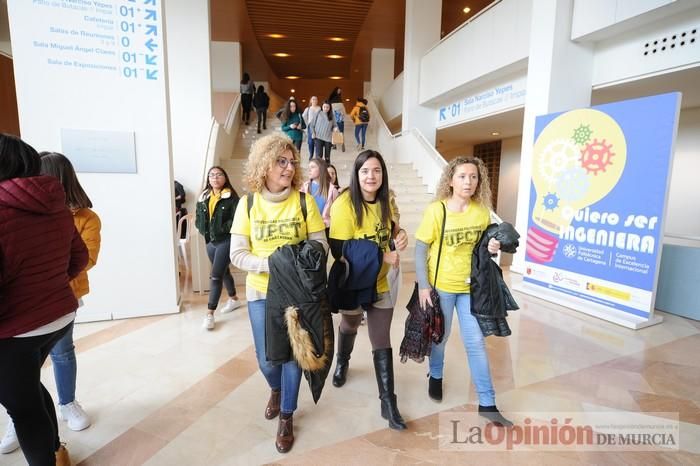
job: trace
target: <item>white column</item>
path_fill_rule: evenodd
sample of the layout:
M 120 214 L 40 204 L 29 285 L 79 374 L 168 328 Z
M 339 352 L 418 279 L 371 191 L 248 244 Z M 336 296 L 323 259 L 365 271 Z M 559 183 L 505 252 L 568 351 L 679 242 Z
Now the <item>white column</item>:
M 238 42 L 231 42 L 211 41 L 211 63 L 212 87 L 214 92 L 239 92 L 242 73 L 242 65 L 241 44 Z
M 420 61 L 429 48 L 438 42 L 440 37 L 442 0 L 406 0 L 404 55 L 402 114 L 402 130 L 419 129 L 428 141 L 434 145 L 436 136 L 435 121 L 435 110 L 419 105 L 419 98 Z
M 513 260 L 512 270 L 518 273 L 523 273 L 525 253 L 525 237 L 528 223 L 535 122 L 536 116 L 590 105 L 591 97 L 593 58 L 593 46 L 571 42 L 571 25 L 574 0 L 538 0 L 533 3 L 531 34 L 528 64 L 527 91 L 525 104 L 516 219 L 516 228 L 523 236 L 520 247 Z
M 384 92 L 394 79 L 394 71 L 395 49 L 375 48 L 371 52 L 371 74 L 370 93 L 376 102 L 380 99 Z
M 171 33 L 167 36 L 170 118 L 172 133 L 173 170 L 175 179 L 182 183 L 186 191 L 186 206 L 190 214 L 195 214 L 195 205 L 203 184 L 207 148 L 212 119 L 212 75 L 210 63 L 210 43 L 209 0 L 168 0 L 166 12 L 166 26 Z M 196 230 L 192 224 L 192 232 L 190 250 L 193 289 L 197 291 L 208 288 L 208 279 L 210 264 Z
M 162 0 L 141 0 L 137 3 L 121 0 L 103 0 L 97 3 L 34 2 L 11 0 L 8 1 L 21 136 L 38 150 L 61 151 L 72 160 L 79 172 L 79 178 L 102 221 L 102 242 L 98 263 L 90 272 L 90 294 L 84 298 L 85 306 L 77 313 L 80 321 L 172 313 L 179 312 L 176 262 L 173 185 Z

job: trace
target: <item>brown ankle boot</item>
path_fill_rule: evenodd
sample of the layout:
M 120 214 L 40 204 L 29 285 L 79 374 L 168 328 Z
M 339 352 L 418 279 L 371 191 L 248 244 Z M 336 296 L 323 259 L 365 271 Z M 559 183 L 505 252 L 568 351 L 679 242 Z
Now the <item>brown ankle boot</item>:
M 271 420 L 279 415 L 280 410 L 281 390 L 271 390 L 270 398 L 266 407 L 264 415 L 266 419 Z
M 281 453 L 286 453 L 291 450 L 294 442 L 293 425 L 293 416 L 288 417 L 290 418 L 284 419 L 280 416 L 278 430 L 275 444 L 277 451 Z
M 73 466 L 68 452 L 64 445 L 61 445 L 55 453 L 56 466 Z

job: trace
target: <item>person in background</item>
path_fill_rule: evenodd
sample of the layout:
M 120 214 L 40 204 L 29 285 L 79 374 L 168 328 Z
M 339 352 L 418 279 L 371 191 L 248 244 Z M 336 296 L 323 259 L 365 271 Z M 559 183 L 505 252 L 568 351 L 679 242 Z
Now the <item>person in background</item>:
M 71 330 L 78 303 L 70 283 L 88 264 L 88 251 L 75 226 L 73 216 L 66 206 L 66 195 L 60 181 L 52 176 L 40 175 L 41 161 L 37 151 L 17 137 L 0 134 L 0 242 L 0 387 L 0 404 L 6 408 L 15 428 L 18 440 L 28 465 L 70 465 L 70 458 L 66 449 L 60 442 L 58 424 L 53 399 L 40 380 L 42 365 L 55 345 Z
M 433 304 L 430 297 L 431 285 L 435 275 L 441 239 L 443 245 L 435 287 L 438 293 L 444 318 L 444 337 L 440 344 L 433 344 L 429 358 L 429 373 L 428 394 L 431 399 L 440 402 L 443 396 L 443 373 L 445 349 L 451 329 L 455 307 L 459 319 L 462 341 L 466 351 L 472 380 L 479 398 L 478 414 L 501 426 L 512 426 L 511 422 L 503 417 L 496 407 L 494 390 L 482 331 L 470 308 L 470 281 L 472 252 L 481 235 L 490 223 L 491 193 L 486 167 L 480 159 L 473 157 L 457 157 L 446 166 L 438 183 L 436 194 L 437 200 L 428 206 L 416 234 L 415 262 L 417 279 L 419 286 L 419 301 L 422 308 Z M 495 239 L 490 239 L 487 250 L 494 255 L 500 249 L 500 243 Z M 441 238 L 443 219 L 444 223 L 445 238 Z
M 309 179 L 302 185 L 301 192 L 307 193 L 313 196 L 326 226 L 326 234 L 328 234 L 330 225 L 330 210 L 332 205 L 338 194 L 337 188 L 331 183 L 327 165 L 322 159 L 314 158 L 309 163 Z
M 240 307 L 241 303 L 237 296 L 234 280 L 229 270 L 230 260 L 230 231 L 234 214 L 239 198 L 224 169 L 218 166 L 213 166 L 208 171 L 206 185 L 199 198 L 196 208 L 195 226 L 204 237 L 208 256 L 212 264 L 210 279 L 210 290 L 208 304 L 208 313 L 204 320 L 203 327 L 207 330 L 212 330 L 216 327 L 214 313 L 217 308 L 222 292 L 222 284 L 226 287 L 229 298 L 219 312 L 228 313 Z
M 303 112 L 302 115 L 307 126 L 307 142 L 309 150 L 309 161 L 313 158 L 314 154 L 315 144 L 312 133 L 311 127 L 311 123 L 315 117 L 318 112 L 322 110 L 318 103 L 318 96 L 310 96 L 309 104 Z
M 337 170 L 334 165 L 329 164 L 328 167 L 328 171 L 330 178 L 330 182 L 335 186 L 339 193 L 340 191 L 340 186 L 338 180 Z
M 330 164 L 330 157 L 333 131 L 337 131 L 337 125 L 333 115 L 332 108 L 328 102 L 324 102 L 321 108 L 312 121 L 311 125 L 311 131 L 315 145 L 315 156 L 318 158 L 325 158 L 327 164 Z
M 175 180 L 174 182 L 175 200 L 175 204 L 176 208 L 175 213 L 175 222 L 177 226 L 181 218 L 187 215 L 188 213 L 187 209 L 184 207 L 186 200 L 186 192 L 182 184 Z M 187 232 L 187 222 L 185 219 L 183 226 L 181 234 L 181 239 L 185 239 Z
M 366 134 L 370 118 L 369 111 L 367 107 L 368 100 L 358 97 L 355 105 L 350 114 L 355 126 L 355 137 L 358 150 L 365 150 Z
M 244 72 L 240 84 L 240 88 L 242 112 L 242 116 L 243 122 L 247 125 L 249 125 L 250 115 L 252 107 L 253 97 L 255 93 L 255 85 L 247 72 Z
M 335 87 L 329 96 L 327 101 L 332 107 L 338 129 L 339 132 L 344 135 L 344 126 L 346 111 L 343 101 L 342 96 L 342 89 L 339 87 Z M 342 151 L 345 152 L 345 142 L 341 146 Z
M 255 94 L 253 101 L 253 105 L 256 111 L 257 115 L 257 133 L 260 134 L 261 132 L 261 122 L 262 124 L 262 129 L 266 130 L 267 111 L 269 107 L 269 101 L 270 103 L 269 95 L 266 93 L 263 85 L 259 85 Z
M 297 150 L 300 151 L 303 139 L 304 129 L 306 129 L 306 124 L 298 107 L 296 101 L 290 99 L 287 102 L 280 118 L 282 125 L 281 129 L 293 142 Z
M 269 257 L 277 248 L 290 244 L 297 244 L 306 240 L 315 240 L 322 244 L 327 252 L 328 246 L 324 230 L 325 226 L 312 196 L 304 195 L 306 206 L 306 218 L 303 214 L 301 195 L 298 190 L 301 185 L 300 158 L 298 151 L 288 138 L 278 132 L 263 137 L 254 142 L 247 162 L 245 179 L 250 194 L 239 203 L 231 231 L 231 262 L 238 268 L 247 272 L 246 291 L 248 310 L 259 367 L 271 390 L 264 416 L 268 421 L 280 415 L 275 443 L 276 448 L 281 454 L 290 451 L 294 443 L 293 414 L 297 407 L 302 371 L 294 359 L 278 365 L 272 365 L 266 358 L 266 301 L 269 278 Z M 265 227 L 274 224 L 278 228 L 274 230 Z M 291 233 L 279 234 L 283 229 Z
M 389 195 L 389 181 L 385 163 L 378 151 L 366 150 L 359 154 L 355 160 L 348 189 L 339 195 L 331 209 L 330 246 L 334 259 L 349 261 L 352 268 L 352 258 L 343 257 L 343 245 L 346 240 L 363 239 L 375 242 L 382 252 L 383 264 L 377 276 L 376 289 L 376 300 L 367 309 L 367 322 L 381 406 L 381 416 L 389 420 L 389 427 L 398 430 L 406 429 L 406 425 L 398 409 L 394 386 L 393 355 L 390 337 L 390 332 L 393 310 L 387 276 L 390 268 L 399 266 L 399 252 L 407 247 L 407 234 L 403 229 L 393 235 Z M 358 328 L 361 322 L 363 307 L 356 309 L 340 309 L 342 316 L 338 334 L 337 361 L 332 383 L 337 387 L 345 385 L 349 362 Z M 391 249 L 392 241 L 396 250 Z

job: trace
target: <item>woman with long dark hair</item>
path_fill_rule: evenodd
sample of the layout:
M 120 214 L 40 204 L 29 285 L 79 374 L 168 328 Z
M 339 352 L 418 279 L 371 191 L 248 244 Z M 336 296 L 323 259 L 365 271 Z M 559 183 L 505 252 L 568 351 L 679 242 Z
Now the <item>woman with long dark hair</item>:
M 88 250 L 75 227 L 73 216 L 66 206 L 64 189 L 59 180 L 52 176 L 40 175 L 41 165 L 40 157 L 32 147 L 16 137 L 0 134 L 0 254 L 0 375 L 0 404 L 5 407 L 14 425 L 19 443 L 29 465 L 70 465 L 69 452 L 60 444 L 58 425 L 53 399 L 40 380 L 41 368 L 53 347 L 69 331 L 74 320 L 78 302 L 69 283 L 88 265 Z
M 240 84 L 242 115 L 243 122 L 247 125 L 249 124 L 251 110 L 252 108 L 253 97 L 256 89 L 254 83 L 247 72 L 244 71 Z
M 335 186 L 338 191 L 339 192 L 341 191 L 340 186 L 338 181 L 338 177 L 337 170 L 335 166 L 329 163 L 328 167 L 328 171 L 331 183 Z
M 306 124 L 295 100 L 289 99 L 286 104 L 280 117 L 282 124 L 281 129 L 293 142 L 297 150 L 300 151 L 303 139 L 304 129 L 306 129 Z
M 240 307 L 241 303 L 238 299 L 234 280 L 229 270 L 230 260 L 230 231 L 235 211 L 239 198 L 229 179 L 225 170 L 218 166 L 213 166 L 208 171 L 206 184 L 197 202 L 195 224 L 199 232 L 204 236 L 208 256 L 212 264 L 210 279 L 210 291 L 208 303 L 208 312 L 202 325 L 207 330 L 213 330 L 215 326 L 214 312 L 217 308 L 222 291 L 222 283 L 226 288 L 229 298 L 225 305 L 221 308 L 220 313 L 228 313 Z
M 320 110 L 315 116 L 311 123 L 311 132 L 315 146 L 315 156 L 325 160 L 330 165 L 330 157 L 332 141 L 332 136 L 333 132 L 338 130 L 331 106 L 328 102 L 324 102 Z
M 382 156 L 377 151 L 365 150 L 358 155 L 354 163 L 349 186 L 335 201 L 331 209 L 330 246 L 334 259 L 352 263 L 356 258 L 344 256 L 344 241 L 362 239 L 375 242 L 382 252 L 383 264 L 378 273 L 376 284 L 376 300 L 366 306 L 369 338 L 372 346 L 373 358 L 381 406 L 381 416 L 389 420 L 389 427 L 398 430 L 405 429 L 406 425 L 399 412 L 394 391 L 393 353 L 390 338 L 390 332 L 393 310 L 387 276 L 390 268 L 399 266 L 399 251 L 404 250 L 407 244 L 407 236 L 404 230 L 393 231 L 390 201 L 388 173 Z M 332 384 L 339 387 L 346 382 L 349 361 L 358 328 L 361 323 L 363 306 L 355 309 L 339 309 L 342 316 L 338 337 L 337 362 Z
M 338 195 L 338 190 L 330 181 L 330 177 L 327 164 L 322 159 L 314 158 L 309 163 L 309 178 L 302 186 L 301 191 L 312 195 L 316 201 L 317 206 L 326 226 L 327 233 L 330 226 L 330 210 L 333 203 Z
M 263 85 L 259 85 L 256 92 L 253 100 L 253 104 L 257 114 L 257 133 L 260 134 L 261 132 L 261 123 L 262 125 L 262 130 L 266 130 L 267 113 L 269 106 L 269 95 L 266 93 Z

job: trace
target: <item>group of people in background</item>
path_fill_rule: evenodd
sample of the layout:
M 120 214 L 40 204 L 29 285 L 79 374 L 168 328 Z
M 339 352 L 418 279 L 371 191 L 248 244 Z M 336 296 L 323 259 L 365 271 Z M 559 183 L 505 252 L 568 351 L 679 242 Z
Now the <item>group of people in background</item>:
M 262 130 L 267 129 L 267 112 L 269 108 L 270 101 L 269 96 L 262 85 L 256 86 L 248 73 L 243 73 L 242 79 L 240 83 L 240 93 L 243 123 L 249 126 L 252 109 L 254 109 L 257 115 L 257 133 L 260 134 Z
M 0 445 L 0 453 L 8 453 L 21 447 L 29 465 L 71 465 L 67 450 L 60 442 L 57 416 L 52 397 L 40 381 L 41 368 L 47 357 L 51 356 L 58 397 L 58 418 L 67 423 L 69 430 L 80 431 L 90 426 L 90 419 L 76 399 L 77 364 L 73 338 L 74 322 L 83 298 L 90 291 L 87 271 L 96 265 L 101 243 L 101 221 L 92 208 L 92 202 L 80 184 L 70 160 L 61 154 L 52 152 L 38 153 L 21 139 L 0 133 L 0 258 L 0 397 L 0 403 L 8 412 L 10 419 Z
M 300 135 L 306 127 L 304 115 L 296 110 L 295 102 L 288 102 L 287 129 L 297 131 L 296 139 L 277 132 L 255 140 L 246 164 L 244 178 L 249 194 L 239 199 L 230 185 L 227 174 L 219 167 L 212 167 L 197 212 L 197 223 L 210 248 L 221 248 L 221 255 L 212 255 L 212 292 L 209 302 L 210 316 L 218 303 L 221 287 L 217 260 L 228 249 L 231 264 L 247 273 L 246 296 L 254 344 L 259 367 L 270 388 L 270 395 L 263 413 L 266 419 L 279 418 L 275 446 L 280 453 L 288 452 L 294 444 L 293 415 L 296 410 L 302 376 L 301 359 L 294 354 L 281 363 L 274 363 L 266 356 L 271 336 L 266 333 L 266 304 L 271 273 L 270 260 L 283 246 L 316 243 L 335 260 L 327 285 L 327 298 L 342 316 L 336 333 L 336 366 L 331 381 L 336 388 L 346 383 L 358 328 L 365 314 L 380 402 L 380 413 L 391 429 L 402 430 L 407 426 L 398 408 L 394 379 L 393 354 L 390 332 L 395 302 L 391 295 L 392 276 L 408 243 L 408 233 L 400 225 L 395 193 L 390 188 L 387 167 L 381 154 L 372 150 L 360 151 L 353 164 L 348 187 L 340 191 L 335 168 L 318 156 L 309 161 L 308 176 L 304 182 L 300 167 Z M 416 233 L 416 271 L 421 307 L 432 305 L 430 291 L 434 287 L 439 295 L 445 320 L 444 340 L 439 344 L 434 344 L 430 355 L 427 394 L 434 401 L 441 402 L 445 346 L 452 327 L 452 317 L 456 309 L 468 362 L 479 399 L 478 413 L 500 427 L 512 425 L 498 410 L 482 331 L 470 310 L 470 258 L 480 236 L 489 224 L 490 189 L 486 170 L 482 160 L 472 157 L 459 157 L 449 163 L 440 178 L 436 201 L 428 207 Z M 348 264 L 348 270 L 358 270 L 357 276 L 345 275 L 340 285 L 333 277 L 336 264 Z M 446 230 L 451 235 L 438 266 L 436 256 Z M 314 114 L 307 108 L 313 122 L 320 118 L 327 119 L 327 110 L 322 107 Z M 488 253 L 496 254 L 501 243 L 492 238 L 488 242 Z M 223 236 L 214 238 L 220 243 L 211 247 L 213 223 Z M 231 299 L 239 303 L 233 292 L 221 312 L 232 310 Z M 227 191 L 231 193 L 224 210 L 218 207 Z M 215 220 L 211 212 L 228 211 L 228 216 Z M 438 276 L 436 266 L 440 268 L 439 279 L 431 284 L 428 277 Z

